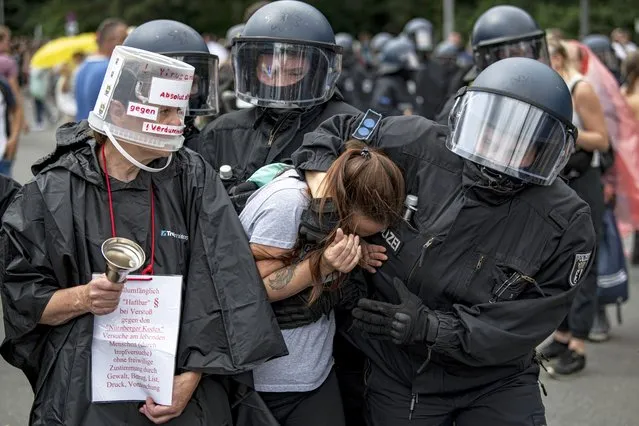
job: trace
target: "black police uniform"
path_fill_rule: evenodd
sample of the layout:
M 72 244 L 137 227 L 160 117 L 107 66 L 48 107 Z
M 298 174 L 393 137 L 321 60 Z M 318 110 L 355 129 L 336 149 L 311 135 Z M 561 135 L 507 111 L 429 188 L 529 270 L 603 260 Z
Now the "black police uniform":
M 407 110 L 415 110 L 415 93 L 410 93 L 408 84 L 411 81 L 405 71 L 400 71 L 390 75 L 382 75 L 378 77 L 375 83 L 371 100 L 371 108 L 385 116 L 397 115 L 401 115 Z
M 364 276 L 374 292 L 353 310 L 353 326 L 345 329 L 348 337 L 371 360 L 366 378 L 369 425 L 402 425 L 417 421 L 422 425 L 455 424 L 459 425 L 544 425 L 544 410 L 537 384 L 539 368 L 535 360 L 535 348 L 551 333 L 567 313 L 591 262 L 596 241 L 588 207 L 556 174 L 574 146 L 576 128 L 570 123 L 572 108 L 570 92 L 559 75 L 536 60 L 513 57 L 490 66 L 464 96 L 451 130 L 420 117 L 391 117 L 377 121 L 370 110 L 366 116 L 338 116 L 322 124 L 318 130 L 306 136 L 302 149 L 294 155 L 294 161 L 301 170 L 325 170 L 341 149 L 343 140 L 352 134 L 383 150 L 404 172 L 408 194 L 418 195 L 418 207 L 411 221 L 402 221 L 369 241 L 387 246 L 388 261 L 374 274 Z M 511 113 L 514 127 L 525 127 L 533 137 L 500 136 L 496 115 Z M 467 109 L 488 104 L 484 117 Z M 511 149 L 525 150 L 526 156 L 520 151 L 513 162 Z M 540 88 L 557 88 L 553 93 Z M 485 126 L 495 129 L 485 134 Z M 528 114 L 533 107 L 538 114 Z
M 416 108 L 416 91 L 415 74 L 419 65 L 414 45 L 408 38 L 399 36 L 385 43 L 379 58 L 378 77 L 374 85 L 371 101 L 371 107 L 384 116 L 404 114 L 406 111 L 415 112 Z
M 570 274 L 584 274 L 577 254 L 593 253 L 595 240 L 588 206 L 560 179 L 548 187 L 528 186 L 504 193 L 494 192 L 475 165 L 446 150 L 443 141 L 446 129 L 420 117 L 391 117 L 383 119 L 380 129 L 368 143 L 381 148 L 404 170 L 407 192 L 419 196 L 419 207 L 412 226 L 403 222 L 370 240 L 374 243 L 386 245 L 389 258 L 376 274 L 367 276 L 367 280 L 376 290 L 375 298 L 396 302 L 391 278 L 399 277 L 435 314 L 437 326 L 426 344 L 401 347 L 390 342 L 370 339 L 352 330 L 347 337 L 370 358 L 370 365 L 366 374 L 370 425 L 408 425 L 411 418 L 423 425 L 451 424 L 453 410 L 465 410 L 464 414 L 457 417 L 457 425 L 543 425 L 544 413 L 537 386 L 539 368 L 534 359 L 534 347 L 552 333 L 569 309 L 577 287 L 570 284 Z M 342 115 L 332 118 L 306 137 L 304 145 L 293 157 L 300 170 L 325 170 L 339 153 L 342 141 L 350 137 L 363 117 Z M 503 406 L 506 395 L 510 405 Z
M 357 114 L 359 110 L 342 101 L 340 95 L 336 94 L 330 101 L 303 111 L 299 110 L 277 110 L 259 107 L 231 112 L 219 117 L 203 129 L 196 149 L 217 171 L 223 165 L 230 165 L 233 171 L 233 178 L 224 182 L 227 189 L 245 181 L 256 171 L 263 166 L 278 162 L 290 163 L 291 154 L 301 146 L 304 134 L 314 130 L 325 120 L 337 114 Z

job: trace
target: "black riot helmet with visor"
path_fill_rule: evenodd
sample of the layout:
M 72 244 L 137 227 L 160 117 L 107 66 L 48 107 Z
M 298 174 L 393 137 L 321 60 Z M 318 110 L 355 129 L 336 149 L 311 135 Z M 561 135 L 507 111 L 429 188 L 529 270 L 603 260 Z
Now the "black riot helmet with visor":
M 311 5 L 299 1 L 289 0 L 282 0 L 265 5 L 259 9 L 246 23 L 241 36 L 234 39 L 231 53 L 235 77 L 235 88 L 238 99 L 262 107 L 290 109 L 309 107 L 325 103 L 333 96 L 342 67 L 342 48 L 335 43 L 335 37 L 332 27 L 323 14 Z
M 195 68 L 195 73 L 191 90 L 188 112 L 190 116 L 204 116 L 215 115 L 219 112 L 218 95 L 218 57 L 210 53 L 205 41 L 197 31 L 191 27 L 178 21 L 168 20 L 153 20 L 136 27 L 128 36 L 123 43 L 124 46 L 130 47 L 164 55 L 189 64 Z
M 527 12 L 517 7 L 508 5 L 499 5 L 491 8 L 482 14 L 474 24 L 471 41 L 474 55 L 475 66 L 479 72 L 499 60 L 511 57 L 523 57 L 535 59 L 549 65 L 550 63 L 545 33 Z
M 433 26 L 431 22 L 424 18 L 414 18 L 407 22 L 403 30 L 403 34 L 410 38 L 418 52 L 432 52 L 434 44 L 433 39 Z
M 446 143 L 447 147 L 456 154 L 490 170 L 515 178 L 525 183 L 540 185 L 550 185 L 564 167 L 575 147 L 577 130 L 572 123 L 573 110 L 571 93 L 561 76 L 541 62 L 527 58 L 508 58 L 491 65 L 478 75 L 472 86 L 461 88 L 449 117 L 449 127 L 451 131 Z
M 414 45 L 410 39 L 404 36 L 399 36 L 387 42 L 381 52 L 379 57 L 378 74 L 383 75 L 392 74 L 401 71 L 406 71 L 411 72 L 416 71 L 419 67 L 419 60 Z

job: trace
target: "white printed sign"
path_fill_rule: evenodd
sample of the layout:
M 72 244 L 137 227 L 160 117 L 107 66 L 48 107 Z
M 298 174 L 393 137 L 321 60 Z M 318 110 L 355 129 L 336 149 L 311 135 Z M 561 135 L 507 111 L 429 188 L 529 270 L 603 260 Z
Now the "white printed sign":
M 158 111 L 157 107 L 147 105 L 133 102 L 129 102 L 127 110 L 127 115 L 133 116 L 145 119 L 153 120 L 157 120 Z
M 153 76 L 149 94 L 149 103 L 173 107 L 187 107 L 190 96 L 192 81 L 184 81 L 172 80 L 155 77 Z
M 129 276 L 121 295 L 119 306 L 112 314 L 94 317 L 91 376 L 93 402 L 144 401 L 150 396 L 156 404 L 171 405 L 181 306 L 182 276 Z
M 167 125 L 150 122 L 144 122 L 142 128 L 143 132 L 163 135 L 178 136 L 183 135 L 184 126 Z

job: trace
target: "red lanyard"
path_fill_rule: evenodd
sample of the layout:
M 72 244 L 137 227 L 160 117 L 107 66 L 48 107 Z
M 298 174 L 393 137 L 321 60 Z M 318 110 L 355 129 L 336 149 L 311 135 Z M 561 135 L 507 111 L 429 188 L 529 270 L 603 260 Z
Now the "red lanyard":
M 153 190 L 151 185 L 150 192 L 151 216 L 151 255 L 150 264 L 140 273 L 144 275 L 154 275 L 155 241 L 154 202 Z M 113 208 L 112 194 L 105 152 L 105 145 L 102 145 L 101 151 L 103 162 L 106 181 L 111 225 L 112 237 L 116 237 L 115 218 Z

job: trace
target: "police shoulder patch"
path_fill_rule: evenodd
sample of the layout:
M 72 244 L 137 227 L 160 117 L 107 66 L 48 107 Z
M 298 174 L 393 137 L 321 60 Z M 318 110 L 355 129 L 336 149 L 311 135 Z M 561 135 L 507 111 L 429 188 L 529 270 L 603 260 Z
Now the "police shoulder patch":
M 589 265 L 589 261 L 593 252 L 588 252 L 586 253 L 576 253 L 574 258 L 572 267 L 569 276 L 569 282 L 572 288 L 582 279 Z

